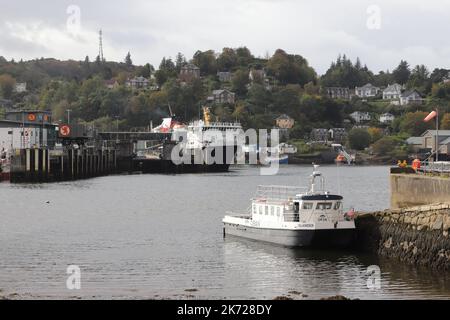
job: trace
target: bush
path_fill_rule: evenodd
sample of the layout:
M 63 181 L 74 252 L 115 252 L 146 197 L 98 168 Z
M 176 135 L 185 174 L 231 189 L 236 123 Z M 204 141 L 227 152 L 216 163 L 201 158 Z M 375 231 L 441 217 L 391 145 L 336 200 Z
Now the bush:
M 369 146 L 370 145 L 371 137 L 367 130 L 358 128 L 357 128 L 350 130 L 348 137 L 348 141 L 350 145 L 351 148 L 357 150 L 363 150 Z

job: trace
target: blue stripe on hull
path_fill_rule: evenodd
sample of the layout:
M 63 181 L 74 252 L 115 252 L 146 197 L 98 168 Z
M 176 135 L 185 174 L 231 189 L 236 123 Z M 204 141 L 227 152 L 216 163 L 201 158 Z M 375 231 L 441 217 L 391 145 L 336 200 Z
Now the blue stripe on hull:
M 225 235 L 231 235 L 245 238 L 255 240 L 273 243 L 285 246 L 294 247 L 339 247 L 343 248 L 351 245 L 354 239 L 355 233 L 355 229 L 340 229 L 318 230 L 291 230 L 269 229 L 257 228 L 233 224 L 225 223 L 224 228 Z

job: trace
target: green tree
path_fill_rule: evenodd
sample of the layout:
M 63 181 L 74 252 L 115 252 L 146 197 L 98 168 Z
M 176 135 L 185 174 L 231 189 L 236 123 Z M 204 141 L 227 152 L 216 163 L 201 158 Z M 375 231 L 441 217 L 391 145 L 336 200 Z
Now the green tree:
M 240 96 L 244 96 L 247 92 L 247 86 L 249 83 L 249 76 L 247 71 L 243 70 L 238 70 L 233 74 L 232 81 L 232 89 L 236 94 Z
M 284 50 L 278 49 L 272 57 L 267 64 L 268 73 L 273 76 L 283 84 L 297 84 L 304 85 L 309 82 L 314 81 L 316 76 L 315 72 L 308 64 L 307 60 L 299 55 L 289 55 Z
M 133 64 L 131 57 L 131 56 L 130 52 L 128 52 L 125 58 L 125 63 L 127 67 L 131 67 Z
M 228 48 L 223 48 L 222 52 L 217 59 L 217 67 L 219 71 L 230 71 L 236 67 L 237 67 L 238 63 L 238 57 L 234 49 Z
M 408 134 L 411 136 L 420 136 L 424 131 L 434 128 L 433 121 L 424 122 L 424 118 L 429 114 L 426 112 L 416 111 L 418 112 L 411 112 L 406 114 L 400 123 L 400 131 Z
M 370 145 L 371 137 L 367 130 L 359 128 L 354 128 L 349 132 L 348 139 L 351 148 L 357 150 L 363 150 L 369 146 Z
M 215 75 L 217 72 L 217 65 L 214 51 L 212 50 L 201 52 L 203 51 L 197 51 L 194 55 L 193 59 L 193 63 L 200 68 L 201 74 L 206 75 Z
M 393 72 L 393 77 L 395 81 L 396 82 L 400 84 L 406 84 L 408 81 L 411 74 L 411 73 L 408 62 L 403 60 L 401 60 L 401 61 L 397 67 Z
M 4 75 L 0 75 L 0 92 L 4 98 L 8 99 L 11 98 L 16 82 L 14 78 L 11 75 L 7 74 L 2 74 Z

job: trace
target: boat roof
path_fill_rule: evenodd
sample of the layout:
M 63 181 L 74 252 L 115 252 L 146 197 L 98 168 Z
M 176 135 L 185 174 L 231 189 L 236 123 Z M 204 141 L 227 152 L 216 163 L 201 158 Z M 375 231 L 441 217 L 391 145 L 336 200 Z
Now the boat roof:
M 338 200 L 343 200 L 343 197 L 339 195 L 321 194 L 317 194 L 313 195 L 301 195 L 298 197 L 302 200 L 318 201 L 323 200 L 323 201 Z

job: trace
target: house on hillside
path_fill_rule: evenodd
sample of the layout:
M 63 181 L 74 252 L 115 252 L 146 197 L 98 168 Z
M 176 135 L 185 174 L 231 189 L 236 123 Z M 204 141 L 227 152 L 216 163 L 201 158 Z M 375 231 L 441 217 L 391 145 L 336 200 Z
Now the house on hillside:
M 425 101 L 424 100 L 421 94 L 415 89 L 411 90 L 409 90 L 401 94 L 400 99 L 400 105 L 405 106 L 403 105 L 417 104 L 421 104 Z
M 111 80 L 105 80 L 104 83 L 105 87 L 109 89 L 115 89 L 119 87 L 119 85 L 118 81 L 114 79 L 109 79 Z
M 22 93 L 27 91 L 27 83 L 25 82 L 19 82 L 15 84 L 14 91 L 18 93 Z
M 395 116 L 390 113 L 385 113 L 381 115 L 379 119 L 380 123 L 384 124 L 388 124 L 393 122 L 395 118 Z
M 132 89 L 136 89 L 147 88 L 149 85 L 149 80 L 141 76 L 130 79 L 129 78 L 126 82 L 126 86 L 132 88 Z
M 358 97 L 362 98 L 375 97 L 378 93 L 380 90 L 381 89 L 369 83 L 361 87 L 356 87 L 355 89 L 355 93 Z
M 383 91 L 383 99 L 386 100 L 396 100 L 400 99 L 400 98 L 403 88 L 400 84 L 395 83 L 391 85 L 390 85 L 385 89 Z
M 371 119 L 371 117 L 369 113 L 367 112 L 363 112 L 357 111 L 350 114 L 350 116 L 356 123 L 360 123 L 370 121 Z
M 217 76 L 220 82 L 230 82 L 232 79 L 232 73 L 230 72 L 217 72 Z
M 289 129 L 293 128 L 295 124 L 295 120 L 287 115 L 285 114 L 283 114 L 276 118 L 276 125 L 278 128 L 285 129 Z
M 350 93 L 350 89 L 345 87 L 326 87 L 325 90 L 326 93 L 329 98 L 334 99 L 350 99 L 351 95 Z
M 222 103 L 234 104 L 235 102 L 235 93 L 225 89 L 220 89 L 222 90 L 215 90 L 213 91 L 211 96 L 209 96 L 207 100 L 211 103 L 216 104 L 224 104 Z
M 421 137 L 411 137 L 406 140 L 406 144 L 411 147 L 414 152 L 419 152 L 419 151 L 422 147 L 423 142 L 423 138 Z
M 184 82 L 189 82 L 200 78 L 200 68 L 195 65 L 191 63 L 189 63 L 181 68 L 179 76 L 179 79 Z

